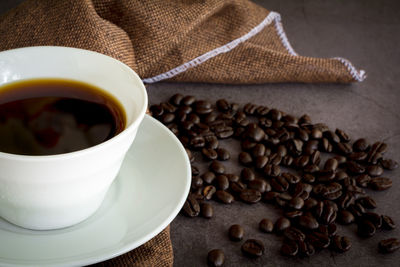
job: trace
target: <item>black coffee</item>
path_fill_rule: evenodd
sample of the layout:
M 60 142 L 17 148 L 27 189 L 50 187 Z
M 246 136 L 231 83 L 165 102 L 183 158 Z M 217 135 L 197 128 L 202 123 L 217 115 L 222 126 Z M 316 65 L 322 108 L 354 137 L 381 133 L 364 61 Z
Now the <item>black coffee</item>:
M 113 96 L 94 86 L 81 82 L 59 79 L 37 79 L 16 82 L 0 88 L 0 152 L 27 155 L 51 155 L 71 152 L 87 148 L 103 142 L 118 134 L 125 128 L 126 120 L 124 111 L 120 103 Z

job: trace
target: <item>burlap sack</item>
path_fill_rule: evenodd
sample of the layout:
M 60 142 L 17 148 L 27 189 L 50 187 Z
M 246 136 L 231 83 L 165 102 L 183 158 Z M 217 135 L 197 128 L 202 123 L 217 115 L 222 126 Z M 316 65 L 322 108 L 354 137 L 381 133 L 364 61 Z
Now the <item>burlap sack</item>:
M 363 71 L 356 70 L 349 61 L 341 58 L 323 59 L 298 56 L 289 43 L 281 25 L 279 14 L 267 10 L 245 0 L 147 0 L 29 0 L 0 17 L 0 50 L 4 50 L 26 46 L 49 45 L 76 47 L 95 51 L 111 56 L 124 62 L 137 72 L 146 83 L 161 81 L 177 81 L 229 83 L 302 82 L 346 82 L 362 81 L 365 76 Z M 100 264 L 99 266 L 171 266 L 174 261 L 168 227 L 155 238 L 131 252 L 112 260 Z
M 0 50 L 37 45 L 56 45 L 77 47 L 100 52 L 121 60 L 132 68 L 148 83 L 162 80 L 200 82 L 227 83 L 303 82 L 345 82 L 362 81 L 365 76 L 363 71 L 357 71 L 348 60 L 340 58 L 323 59 L 298 56 L 290 45 L 282 28 L 279 14 L 269 11 L 246 0 L 124 0 L 29 0 L 0 18 L 0 31 L 1 35 Z

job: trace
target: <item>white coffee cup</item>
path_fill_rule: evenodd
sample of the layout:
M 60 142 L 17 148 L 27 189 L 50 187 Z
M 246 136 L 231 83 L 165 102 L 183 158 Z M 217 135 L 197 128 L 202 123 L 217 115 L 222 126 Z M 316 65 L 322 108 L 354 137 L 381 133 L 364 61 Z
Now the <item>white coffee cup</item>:
M 74 48 L 43 46 L 41 47 L 29 47 L 0 52 L 0 86 L 20 80 L 43 78 L 57 78 L 81 81 L 94 85 L 106 91 L 120 101 L 126 113 L 126 127 L 122 132 L 108 140 L 95 146 L 74 152 L 62 154 L 45 156 L 34 156 L 18 155 L 0 152 L 0 216 L 11 223 L 26 228 L 38 230 L 46 230 L 67 227 L 83 221 L 95 212 L 101 204 L 111 184 L 117 175 L 125 155 L 134 140 L 139 126 L 144 117 L 147 106 L 147 95 L 146 90 L 139 76 L 130 68 L 116 59 L 94 52 Z

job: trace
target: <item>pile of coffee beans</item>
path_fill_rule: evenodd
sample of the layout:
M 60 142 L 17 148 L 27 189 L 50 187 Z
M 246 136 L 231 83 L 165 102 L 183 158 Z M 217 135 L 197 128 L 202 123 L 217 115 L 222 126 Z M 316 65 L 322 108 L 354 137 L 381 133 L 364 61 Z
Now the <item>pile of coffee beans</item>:
M 169 128 L 179 139 L 185 148 L 192 165 L 192 180 L 191 191 L 182 209 L 182 213 L 190 217 L 202 216 L 210 219 L 213 215 L 213 210 L 210 200 L 215 200 L 228 205 L 237 201 L 252 204 L 262 201 L 273 204 L 282 209 L 282 216 L 274 224 L 268 217 L 259 222 L 260 231 L 268 233 L 274 232 L 284 237 L 280 253 L 289 256 L 309 256 L 320 250 L 328 248 L 340 252 L 345 252 L 351 248 L 350 238 L 337 233 L 336 222 L 344 225 L 357 224 L 357 234 L 364 237 L 372 236 L 380 229 L 389 230 L 395 228 L 395 224 L 389 216 L 379 214 L 373 211 L 376 207 L 375 201 L 368 195 L 366 190 L 380 191 L 389 189 L 392 185 L 391 179 L 384 176 L 384 170 L 392 170 L 398 167 L 398 163 L 384 156 L 388 146 L 382 142 L 369 143 L 364 137 L 352 142 L 348 134 L 338 128 L 334 132 L 324 123 L 313 123 L 308 115 L 296 117 L 274 108 L 270 108 L 249 103 L 243 106 L 220 99 L 214 104 L 209 101 L 197 99 L 193 96 L 184 96 L 176 93 L 167 101 L 150 107 L 151 114 Z M 242 244 L 241 249 L 244 255 L 250 257 L 258 257 L 263 254 L 264 246 L 260 240 L 248 239 Z M 221 141 L 230 138 L 237 139 L 240 143 L 241 151 L 237 159 L 231 159 L 230 151 L 219 146 Z M 383 252 L 392 252 L 400 247 L 398 239 L 390 239 L 379 242 L 379 249 Z M 208 264 L 218 266 L 223 265 L 224 257 L 222 250 L 212 250 L 208 256 Z M 235 242 L 243 239 L 243 228 L 239 225 L 233 225 L 229 230 L 229 238 Z M 242 166 L 240 173 L 232 174 L 222 163 L 227 160 L 237 160 Z M 195 163 L 208 162 L 208 171 L 201 173 Z

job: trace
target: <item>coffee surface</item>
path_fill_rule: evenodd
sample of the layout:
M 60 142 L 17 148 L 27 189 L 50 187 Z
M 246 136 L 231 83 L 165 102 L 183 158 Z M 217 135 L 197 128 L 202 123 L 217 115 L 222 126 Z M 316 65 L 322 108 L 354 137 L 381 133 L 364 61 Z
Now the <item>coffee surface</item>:
M 120 133 L 125 127 L 126 119 L 124 111 L 118 100 L 108 93 L 97 87 L 81 82 L 59 79 L 37 79 L 16 82 L 0 87 L 0 151 L 13 154 L 32 155 L 51 155 L 71 152 L 87 148 L 101 143 Z

